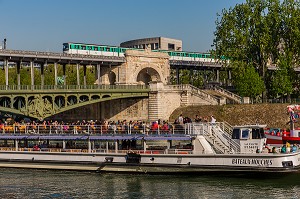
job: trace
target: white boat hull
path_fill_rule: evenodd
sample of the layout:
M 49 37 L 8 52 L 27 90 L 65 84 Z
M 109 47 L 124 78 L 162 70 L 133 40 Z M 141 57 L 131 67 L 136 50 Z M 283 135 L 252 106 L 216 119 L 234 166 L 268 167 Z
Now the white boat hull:
M 174 173 L 215 172 L 224 171 L 222 172 L 235 171 L 262 172 L 289 172 L 298 171 L 300 163 L 300 153 L 280 154 L 210 154 L 197 155 L 187 154 L 182 155 L 176 154 L 141 154 L 139 162 L 137 163 L 127 161 L 127 154 L 84 153 L 67 153 L 62 152 L 58 153 L 48 152 L 19 152 L 8 151 L 4 152 L 0 152 L 0 167 L 13 168 L 51 169 L 70 170 L 98 171 L 101 172 L 118 172 L 141 173 Z

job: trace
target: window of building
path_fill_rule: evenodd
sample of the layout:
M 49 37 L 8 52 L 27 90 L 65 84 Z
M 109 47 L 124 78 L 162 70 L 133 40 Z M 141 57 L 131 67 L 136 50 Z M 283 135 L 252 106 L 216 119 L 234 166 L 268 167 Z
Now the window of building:
M 175 44 L 168 43 L 168 50 L 175 50 Z

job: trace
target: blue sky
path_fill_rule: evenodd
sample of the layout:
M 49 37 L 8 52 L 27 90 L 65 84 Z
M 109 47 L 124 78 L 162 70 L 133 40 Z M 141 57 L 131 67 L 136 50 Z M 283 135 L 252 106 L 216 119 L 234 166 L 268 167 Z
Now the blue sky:
M 0 0 L 0 41 L 7 37 L 7 48 L 18 50 L 30 50 L 62 52 L 62 42 L 77 42 L 98 44 L 117 45 L 124 41 L 141 38 L 161 36 L 179 39 L 183 40 L 183 50 L 190 51 L 204 52 L 211 49 L 211 45 L 214 37 L 213 33 L 215 29 L 215 21 L 217 17 L 217 13 L 221 13 L 223 8 L 233 7 L 238 3 L 242 3 L 246 0 L 134 0 L 26 0 Z

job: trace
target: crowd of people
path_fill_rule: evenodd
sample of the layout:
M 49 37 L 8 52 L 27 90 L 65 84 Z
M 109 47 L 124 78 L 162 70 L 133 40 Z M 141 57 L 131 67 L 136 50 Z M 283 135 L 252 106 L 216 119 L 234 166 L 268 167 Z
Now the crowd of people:
M 258 148 L 255 153 L 294 153 L 298 151 L 299 149 L 299 145 L 295 144 L 295 143 L 291 145 L 288 141 L 287 143 L 282 145 L 281 147 L 277 147 L 273 146 L 272 148 L 268 145 L 264 145 L 263 149 L 262 150 L 261 152 Z
M 84 132 L 91 133 L 180 133 L 184 132 L 184 124 L 188 123 L 197 122 L 216 122 L 216 120 L 212 115 L 209 120 L 208 117 L 203 117 L 196 115 L 193 121 L 190 117 L 185 117 L 181 114 L 172 124 L 168 121 L 164 120 L 159 120 L 151 122 L 147 122 L 139 120 L 129 120 L 131 121 L 123 120 L 114 121 L 102 120 L 92 120 L 64 121 L 55 121 L 49 120 L 39 121 L 21 120 L 17 122 L 10 118 L 0 122 L 0 132 L 3 131 L 12 133 L 13 132 L 37 133 L 51 131 L 55 133 L 74 133 L 76 134 Z

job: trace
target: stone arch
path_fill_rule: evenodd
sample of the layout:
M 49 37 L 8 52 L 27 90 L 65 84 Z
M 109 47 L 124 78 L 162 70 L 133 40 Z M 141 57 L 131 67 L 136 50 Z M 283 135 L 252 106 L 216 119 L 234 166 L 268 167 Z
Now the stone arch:
M 153 81 L 160 82 L 161 80 L 161 76 L 155 69 L 150 67 L 146 67 L 139 71 L 139 73 L 137 75 L 137 81 L 139 84 L 143 84 L 148 85 L 149 83 L 149 82 Z
M 116 74 L 112 71 L 110 71 L 108 75 L 109 83 L 111 85 L 115 85 L 116 79 Z

